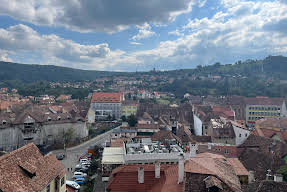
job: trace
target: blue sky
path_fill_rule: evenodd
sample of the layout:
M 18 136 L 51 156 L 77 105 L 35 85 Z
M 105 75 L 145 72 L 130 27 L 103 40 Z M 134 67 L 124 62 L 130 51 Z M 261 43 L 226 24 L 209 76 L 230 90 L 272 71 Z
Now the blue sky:
M 185 68 L 193 68 L 199 65 L 208 65 L 216 62 L 227 63 L 233 63 L 239 60 L 254 59 L 261 59 L 269 55 L 287 55 L 287 0 L 281 0 L 197 0 L 148 0 L 144 1 L 126 0 L 115 1 L 111 0 L 47 0 L 43 1 L 31 0 L 0 0 L 0 60 L 31 64 L 54 65 L 93 70 L 126 71 L 144 71 L 153 69 L 166 70 Z

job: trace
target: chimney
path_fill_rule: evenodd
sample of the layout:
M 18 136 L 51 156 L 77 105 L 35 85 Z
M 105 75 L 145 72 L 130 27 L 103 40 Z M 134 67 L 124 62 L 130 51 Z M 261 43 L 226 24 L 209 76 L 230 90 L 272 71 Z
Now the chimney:
M 190 157 L 196 157 L 196 152 L 198 149 L 198 145 L 196 144 L 191 144 L 190 142 Z
M 178 169 L 178 183 L 182 183 L 184 178 L 184 158 L 183 153 L 181 153 L 179 154 Z
M 248 174 L 248 184 L 250 184 L 254 182 L 255 181 L 254 172 L 255 171 L 249 171 Z
M 143 167 L 139 167 L 138 170 L 138 183 L 142 184 L 143 182 L 144 184 L 144 168 Z
M 155 165 L 155 178 L 160 178 L 160 162 L 156 162 Z

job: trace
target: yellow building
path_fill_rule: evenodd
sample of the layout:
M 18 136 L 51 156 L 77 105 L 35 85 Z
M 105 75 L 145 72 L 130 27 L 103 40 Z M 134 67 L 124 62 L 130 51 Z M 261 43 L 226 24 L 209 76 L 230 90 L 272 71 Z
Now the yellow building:
M 253 98 L 247 98 L 245 99 L 246 109 L 246 123 L 248 127 L 253 128 L 255 127 L 255 122 L 260 119 L 267 118 L 274 118 L 282 116 L 281 111 L 286 107 L 283 98 L 276 98 L 260 97 L 257 97 Z
M 137 101 L 127 100 L 125 101 L 123 101 L 121 107 L 121 116 L 125 116 L 127 117 L 133 114 L 136 115 L 138 106 L 139 105 Z
M 35 144 L 31 143 L 16 150 L 6 154 L 0 157 L 0 191 L 5 192 L 66 192 L 66 171 L 64 165 L 58 160 L 54 154 L 50 153 L 44 156 L 39 151 Z

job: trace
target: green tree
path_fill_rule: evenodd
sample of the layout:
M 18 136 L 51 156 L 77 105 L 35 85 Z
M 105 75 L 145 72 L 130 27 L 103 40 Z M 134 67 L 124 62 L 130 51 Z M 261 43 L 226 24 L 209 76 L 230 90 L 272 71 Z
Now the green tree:
M 283 179 L 286 183 L 287 181 L 287 163 L 284 164 L 286 165 L 281 166 L 279 170 L 278 169 L 278 173 L 282 174 L 283 175 Z
M 137 123 L 138 121 L 135 115 L 133 114 L 129 116 L 128 115 L 127 121 L 130 127 L 134 127 Z
M 126 123 L 127 119 L 125 115 L 124 114 L 121 118 L 124 123 L 125 121 Z

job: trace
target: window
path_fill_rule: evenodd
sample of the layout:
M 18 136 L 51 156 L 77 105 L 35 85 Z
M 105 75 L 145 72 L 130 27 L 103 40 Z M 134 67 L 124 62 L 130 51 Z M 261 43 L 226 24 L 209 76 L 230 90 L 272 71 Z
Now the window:
M 3 120 L 2 123 L 4 125 L 8 122 L 5 120 Z
M 62 187 L 65 183 L 65 178 L 64 176 L 61 180 L 61 185 Z
M 239 137 L 241 137 L 241 134 L 239 134 Z
M 229 154 L 229 150 L 227 149 L 225 149 L 224 152 L 225 154 Z
M 46 188 L 46 192 L 50 192 L 50 183 Z
M 249 134 L 245 133 L 245 137 L 249 136 L 247 135 Z

